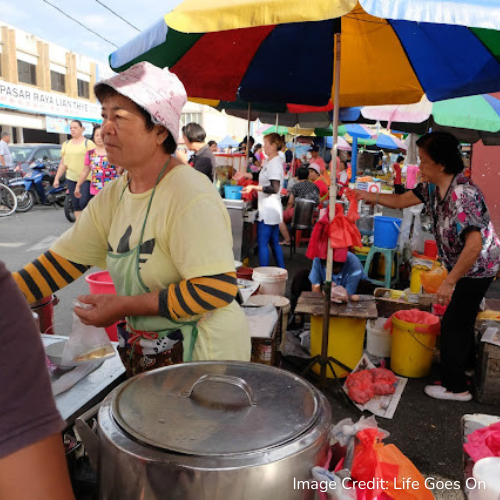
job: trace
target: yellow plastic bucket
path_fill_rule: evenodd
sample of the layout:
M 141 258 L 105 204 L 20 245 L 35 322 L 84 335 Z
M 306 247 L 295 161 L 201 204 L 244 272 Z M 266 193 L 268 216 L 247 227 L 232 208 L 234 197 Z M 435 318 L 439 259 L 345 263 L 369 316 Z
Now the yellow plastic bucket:
M 356 366 L 362 356 L 366 326 L 366 320 L 360 319 L 331 317 L 329 321 L 329 331 L 328 356 L 336 359 L 352 369 Z M 321 316 L 311 316 L 311 357 L 321 354 L 322 339 L 323 319 Z M 332 362 L 337 377 L 341 378 L 345 377 L 350 373 Z M 317 363 L 313 369 L 316 373 L 320 374 L 320 367 Z M 334 378 L 329 367 L 326 372 L 329 378 Z
M 421 280 L 421 273 L 429 270 L 428 267 L 420 265 L 416 265 L 411 268 L 410 289 L 411 293 L 420 293 L 422 285 Z
M 427 376 L 430 374 L 434 351 L 436 343 L 436 335 L 435 326 L 412 323 L 399 319 L 395 315 L 392 318 L 392 335 L 390 367 L 396 373 L 402 376 L 412 378 L 419 378 Z M 426 329 L 430 332 L 425 334 Z

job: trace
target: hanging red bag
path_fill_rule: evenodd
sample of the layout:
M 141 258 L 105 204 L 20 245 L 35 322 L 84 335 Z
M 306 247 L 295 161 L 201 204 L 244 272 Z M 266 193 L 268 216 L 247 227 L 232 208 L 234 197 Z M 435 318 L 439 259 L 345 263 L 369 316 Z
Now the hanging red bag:
M 360 217 L 358 210 L 358 203 L 356 199 L 356 196 L 353 190 L 347 189 L 345 193 L 349 201 L 349 206 L 348 211 L 346 216 L 347 220 L 353 224 L 357 221 Z

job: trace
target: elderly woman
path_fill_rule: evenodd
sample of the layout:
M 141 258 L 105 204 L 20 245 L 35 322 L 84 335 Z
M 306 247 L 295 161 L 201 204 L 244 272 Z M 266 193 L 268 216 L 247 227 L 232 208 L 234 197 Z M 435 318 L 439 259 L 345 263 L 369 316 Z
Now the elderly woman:
M 126 168 L 126 175 L 108 184 L 91 202 L 75 225 L 58 239 L 50 250 L 14 277 L 30 301 L 38 300 L 78 277 L 92 265 L 108 269 L 117 290 L 117 295 L 92 295 L 80 297 L 80 301 L 91 306 L 89 310 L 76 307 L 75 311 L 84 323 L 99 326 L 109 326 L 125 317 L 127 322 L 118 328 L 120 353 L 129 375 L 160 366 L 189 360 L 250 360 L 250 340 L 245 316 L 236 302 L 237 284 L 233 258 L 230 219 L 222 201 L 207 178 L 173 157 L 178 139 L 180 114 L 186 100 L 185 90 L 178 78 L 166 69 L 162 70 L 148 63 L 139 63 L 124 72 L 96 85 L 95 92 L 102 105 L 102 134 L 109 161 Z
M 432 220 L 439 256 L 450 273 L 437 292 L 437 303 L 448 305 L 441 325 L 441 385 L 428 385 L 425 389 L 426 394 L 433 398 L 468 402 L 472 397 L 468 389 L 465 372 L 474 359 L 475 350 L 474 339 L 474 326 L 480 303 L 499 268 L 500 242 L 493 228 L 488 210 L 481 190 L 462 173 L 464 168 L 458 141 L 453 135 L 442 132 L 433 132 L 423 136 L 416 142 L 419 149 L 422 182 L 413 190 L 400 195 L 392 194 L 383 195 L 356 191 L 358 199 L 392 208 L 404 208 L 424 202 Z M 430 183 L 435 184 L 435 189 L 430 189 Z

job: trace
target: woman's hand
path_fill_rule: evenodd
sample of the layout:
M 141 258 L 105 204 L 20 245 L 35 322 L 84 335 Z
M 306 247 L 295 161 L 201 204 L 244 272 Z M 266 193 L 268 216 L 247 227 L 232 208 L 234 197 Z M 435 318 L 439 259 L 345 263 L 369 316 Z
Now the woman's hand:
M 87 310 L 80 307 L 75 306 L 74 310 L 77 315 L 84 324 L 99 327 L 106 327 L 111 325 L 125 317 L 124 304 L 125 298 L 120 296 L 109 294 L 90 295 L 80 296 L 77 298 L 81 303 L 93 306 Z
M 76 198 L 81 198 L 82 194 L 81 196 L 80 186 L 77 185 L 75 188 L 74 194 Z
M 58 178 L 56 177 L 53 182 L 53 188 L 58 188 L 60 184 L 60 182 Z
M 242 190 L 242 194 L 248 194 L 252 192 L 254 190 L 258 188 L 258 186 L 256 185 L 246 185 Z
M 436 293 L 436 297 L 438 304 L 443 305 L 447 305 L 450 301 L 454 291 L 454 285 L 449 282 L 446 279 L 441 285 Z

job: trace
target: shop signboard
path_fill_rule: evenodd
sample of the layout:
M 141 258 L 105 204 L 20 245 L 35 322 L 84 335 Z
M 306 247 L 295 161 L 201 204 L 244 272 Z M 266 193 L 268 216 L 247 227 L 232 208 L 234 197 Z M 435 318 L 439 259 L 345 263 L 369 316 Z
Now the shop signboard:
M 100 105 L 92 102 L 80 99 L 73 99 L 61 94 L 47 92 L 40 90 L 35 87 L 14 84 L 7 82 L 0 82 L 0 108 L 6 108 L 44 115 L 52 115 L 60 117 L 94 122 L 101 121 L 101 109 Z
M 68 119 L 50 116 L 46 116 L 46 130 L 47 132 L 63 134 L 70 134 L 70 125 L 72 120 Z M 84 135 L 92 135 L 93 131 L 93 124 L 82 120 L 82 124 L 84 128 Z

